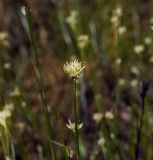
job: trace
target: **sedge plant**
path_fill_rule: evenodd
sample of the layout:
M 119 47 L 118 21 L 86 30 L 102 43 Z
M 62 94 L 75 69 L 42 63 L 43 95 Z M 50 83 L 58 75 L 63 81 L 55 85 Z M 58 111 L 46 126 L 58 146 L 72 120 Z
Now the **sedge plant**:
M 142 129 L 144 121 L 145 105 L 147 91 L 148 91 L 150 83 L 148 82 L 150 81 L 143 81 L 142 88 L 141 93 L 140 91 L 141 103 L 141 113 L 138 126 L 137 127 L 137 139 L 135 149 L 135 160 L 138 160 L 139 158 L 139 152 L 142 134 Z
M 52 126 L 50 120 L 48 108 L 47 100 L 44 87 L 44 82 L 42 74 L 42 72 L 39 60 L 39 54 L 36 44 L 36 39 L 33 33 L 32 21 L 30 11 L 30 9 L 27 3 L 25 3 L 25 7 L 22 9 L 24 9 L 23 12 L 26 18 L 28 24 L 29 30 L 29 34 L 31 41 L 33 49 L 35 61 L 35 66 L 32 62 L 34 73 L 35 71 L 35 75 L 40 89 L 40 94 L 43 108 L 44 114 L 46 118 L 47 127 L 48 131 L 48 136 L 51 141 L 53 139 Z M 49 148 L 50 156 L 52 160 L 56 160 L 55 151 L 53 145 L 53 144 L 48 141 L 49 143 Z
M 79 133 L 78 131 L 81 127 L 82 129 L 83 124 L 81 123 L 80 125 L 78 122 L 77 105 L 77 93 L 76 95 L 77 90 L 77 86 L 78 78 L 84 69 L 85 68 L 85 64 L 83 62 L 79 62 L 79 61 L 75 59 L 70 62 L 66 62 L 66 63 L 63 68 L 64 70 L 69 76 L 72 80 L 73 82 L 72 86 L 73 90 L 73 101 L 74 113 L 75 123 L 72 123 L 69 119 L 69 124 L 66 126 L 74 132 L 75 136 L 75 141 L 77 157 L 77 160 L 80 160 L 80 156 L 79 139 Z

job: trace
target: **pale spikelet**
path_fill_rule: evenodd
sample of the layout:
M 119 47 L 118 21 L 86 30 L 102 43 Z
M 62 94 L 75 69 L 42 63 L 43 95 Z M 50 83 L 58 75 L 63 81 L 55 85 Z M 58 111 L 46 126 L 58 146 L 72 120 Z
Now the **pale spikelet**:
M 65 72 L 66 73 L 70 76 L 69 77 L 74 79 L 78 78 L 80 74 L 81 74 L 84 69 L 86 65 L 82 62 L 80 62 L 76 59 L 69 62 L 66 62 L 63 67 L 63 69 Z
M 71 130 L 75 133 L 75 123 L 71 122 L 69 118 L 68 123 L 67 125 L 66 123 L 66 127 Z M 81 124 L 78 124 L 78 130 L 82 128 L 83 127 L 83 123 L 79 123 Z

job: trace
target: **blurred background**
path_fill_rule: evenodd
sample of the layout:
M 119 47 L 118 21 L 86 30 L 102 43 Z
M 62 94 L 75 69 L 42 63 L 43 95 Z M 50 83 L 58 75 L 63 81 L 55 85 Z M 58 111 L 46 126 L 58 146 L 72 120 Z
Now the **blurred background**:
M 80 131 L 80 143 L 81 159 L 90 160 L 129 160 L 134 159 L 134 153 L 136 138 L 137 120 L 139 116 L 141 108 L 140 90 L 143 79 L 152 81 L 153 73 L 153 32 L 152 28 L 153 22 L 153 0 L 128 0 L 128 2 L 123 0 L 82 0 L 27 0 L 30 10 L 30 14 L 32 22 L 32 30 L 36 40 L 36 46 L 39 53 L 39 57 L 44 81 L 44 85 L 53 131 L 53 137 L 55 142 L 51 142 L 55 147 L 57 159 L 61 160 L 65 159 L 64 152 L 61 145 L 70 145 L 72 154 L 71 159 L 75 159 L 74 134 L 65 125 L 69 119 L 74 120 L 73 110 L 72 89 L 71 81 L 67 75 L 63 72 L 63 64 L 75 57 L 86 63 L 86 67 L 78 85 L 77 91 L 79 116 L 79 122 L 83 122 L 83 127 Z M 46 146 L 48 142 L 46 121 L 43 112 L 40 96 L 40 90 L 32 66 L 32 61 L 35 61 L 29 33 L 29 29 L 24 10 L 24 2 L 17 0 L 0 0 L 0 111 L 7 107 L 11 108 L 11 114 L 7 120 L 9 132 L 9 144 L 16 160 L 45 160 L 49 158 Z M 145 109 L 145 113 L 140 152 L 140 160 L 153 160 L 153 107 L 153 102 L 152 85 L 148 93 Z M 0 145 L 0 159 L 4 159 L 3 145 Z M 0 137 L 2 140 L 2 134 L 3 127 L 0 127 Z

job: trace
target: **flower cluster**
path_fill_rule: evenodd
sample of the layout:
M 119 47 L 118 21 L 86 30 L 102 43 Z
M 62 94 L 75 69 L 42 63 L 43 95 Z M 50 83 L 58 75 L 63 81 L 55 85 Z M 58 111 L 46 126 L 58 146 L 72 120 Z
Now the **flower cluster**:
M 84 69 L 86 65 L 82 62 L 80 62 L 76 59 L 69 62 L 66 62 L 63 67 L 63 68 L 66 74 L 67 73 L 68 74 L 70 78 L 77 79 Z
M 74 123 L 69 120 L 68 119 L 68 124 L 66 124 L 67 128 L 68 128 L 74 132 L 75 134 L 75 123 Z M 79 123 L 81 124 L 78 124 L 78 129 L 81 129 L 83 127 L 83 123 Z
M 71 29 L 75 31 L 76 29 L 77 23 L 78 19 L 77 21 L 78 17 L 78 12 L 74 10 L 72 10 L 70 14 L 66 19 L 66 21 L 69 25 L 71 28 Z
M 93 114 L 93 119 L 96 123 L 100 123 L 103 118 L 110 120 L 114 118 L 114 116 L 112 112 L 111 111 L 107 111 L 105 114 L 101 113 L 98 112 Z
M 5 128 L 6 126 L 7 119 L 11 116 L 11 112 L 13 108 L 12 104 L 7 104 L 1 112 L 0 110 L 0 125 Z

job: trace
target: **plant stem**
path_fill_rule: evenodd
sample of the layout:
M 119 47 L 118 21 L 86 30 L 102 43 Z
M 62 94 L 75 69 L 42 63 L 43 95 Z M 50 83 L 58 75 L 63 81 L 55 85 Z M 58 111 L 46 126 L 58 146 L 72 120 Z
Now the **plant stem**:
M 36 65 L 32 66 L 36 69 L 35 70 L 37 77 L 36 76 L 39 86 L 40 90 L 40 94 L 43 107 L 43 109 L 46 119 L 47 126 L 49 139 L 51 140 L 53 136 L 52 133 L 52 128 L 50 120 L 49 113 L 47 105 L 47 101 L 44 87 L 44 80 L 43 80 L 41 68 L 39 60 L 39 56 L 38 51 L 36 46 L 36 42 L 32 29 L 32 22 L 30 16 L 30 12 L 29 7 L 26 2 L 26 8 L 25 6 L 26 13 L 26 17 L 29 27 L 29 32 L 31 40 L 32 45 L 34 52 L 34 54 Z M 55 160 L 56 159 L 54 149 L 52 144 L 50 142 L 49 144 L 50 148 L 49 152 L 50 151 L 51 160 Z
M 74 107 L 75 121 L 75 139 L 77 154 L 77 160 L 80 160 L 80 156 L 79 143 L 79 137 L 78 128 L 78 124 L 77 109 L 77 100 L 76 89 L 77 91 L 76 83 L 76 79 L 74 79 L 73 82 L 73 95 L 74 101 L 73 99 L 74 103 Z
M 142 128 L 144 119 L 144 115 L 145 101 L 145 97 L 142 97 L 142 108 L 141 112 L 140 123 L 137 130 L 137 141 L 135 149 L 135 160 L 138 160 L 139 156 L 139 150 L 141 139 Z

